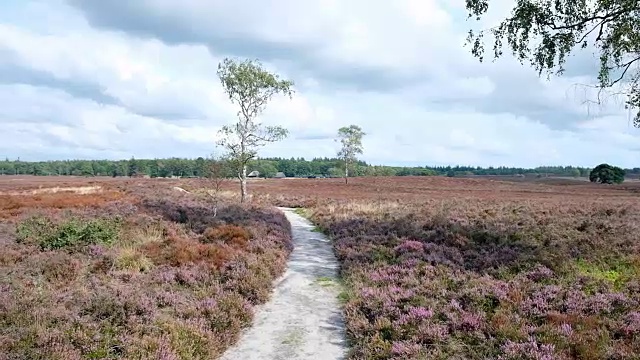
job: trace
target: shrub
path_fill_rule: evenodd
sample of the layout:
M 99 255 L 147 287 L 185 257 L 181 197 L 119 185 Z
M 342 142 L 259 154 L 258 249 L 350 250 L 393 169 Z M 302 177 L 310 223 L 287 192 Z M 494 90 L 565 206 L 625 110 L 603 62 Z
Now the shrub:
M 26 256 L 17 249 L 12 248 L 8 246 L 4 246 L 3 250 L 0 253 L 0 266 L 14 265 L 16 263 L 22 260 Z
M 219 268 L 230 259 L 233 254 L 228 247 L 215 244 L 205 244 L 189 239 L 179 237 L 168 239 L 160 243 L 149 243 L 142 246 L 141 249 L 146 256 L 156 265 L 167 264 L 174 267 L 178 267 L 190 264 L 197 264 L 202 263 L 214 268 Z
M 200 308 L 206 319 L 210 330 L 226 339 L 225 343 L 230 344 L 234 342 L 237 338 L 241 329 L 250 324 L 253 314 L 251 304 L 244 299 L 241 295 L 233 292 L 225 292 L 216 297 L 216 299 L 206 299 L 201 302 Z
M 119 223 L 118 219 L 82 219 L 73 217 L 56 224 L 48 218 L 39 216 L 35 216 L 27 219 L 19 224 L 17 228 L 18 241 L 37 244 L 43 250 L 51 250 L 98 244 L 104 244 L 108 245 L 114 242 L 118 238 Z
M 247 262 L 233 261 L 225 266 L 222 273 L 222 279 L 224 288 L 230 291 L 234 291 L 240 294 L 253 304 L 259 304 L 265 302 L 268 298 L 270 294 L 270 284 L 273 279 L 269 271 L 269 268 L 259 261 L 254 261 Z
M 36 215 L 37 216 L 32 216 L 19 223 L 16 229 L 17 241 L 20 243 L 32 243 L 39 244 L 42 240 L 51 236 L 56 230 L 56 224 L 49 218 L 44 216 Z
M 598 182 L 604 184 L 612 184 L 614 183 L 619 184 L 624 182 L 625 175 L 625 171 L 621 168 L 604 163 L 597 166 L 590 172 L 589 176 L 590 182 Z
M 49 256 L 45 257 L 45 258 L 41 265 L 42 273 L 48 281 L 54 282 L 58 282 L 65 284 L 76 279 L 82 267 L 82 263 L 77 259 L 70 255 L 63 253 L 57 252 Z
M 633 236 L 638 233 L 638 212 L 618 211 L 615 201 L 599 204 L 561 200 L 545 201 L 530 199 L 526 206 L 503 200 L 469 200 L 462 202 L 451 200 L 445 204 L 437 202 L 411 202 L 386 213 L 366 205 L 323 205 L 313 210 L 313 221 L 332 235 L 336 255 L 341 264 L 341 273 L 349 288 L 344 300 L 347 333 L 352 345 L 351 359 L 419 358 L 510 359 L 633 359 L 640 353 L 639 328 L 640 284 L 637 280 L 640 269 L 640 246 Z
M 284 271 L 287 257 L 292 248 L 289 224 L 280 212 L 257 207 L 234 206 L 221 208 L 217 218 L 213 217 L 209 205 L 193 196 L 138 185 L 135 180 L 135 188 L 124 182 L 117 185 L 128 193 L 121 201 L 60 211 L 41 207 L 44 216 L 32 216 L 21 221 L 0 223 L 0 241 L 5 250 L 0 255 L 0 359 L 205 359 L 217 357 L 238 338 L 242 329 L 251 323 L 254 305 L 267 300 L 274 279 Z M 211 242 L 202 241 L 206 229 Z M 28 211 L 30 207 L 22 203 L 20 210 Z
M 242 227 L 234 225 L 223 225 L 213 228 L 209 227 L 203 233 L 201 241 L 204 243 L 212 243 L 221 242 L 236 247 L 246 247 L 251 236 L 251 233 L 246 229 Z

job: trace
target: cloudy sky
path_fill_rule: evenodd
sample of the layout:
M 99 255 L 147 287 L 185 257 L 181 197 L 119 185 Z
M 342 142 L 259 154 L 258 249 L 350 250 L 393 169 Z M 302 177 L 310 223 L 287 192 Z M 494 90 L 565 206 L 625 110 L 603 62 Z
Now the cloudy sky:
M 591 84 L 597 71 L 597 58 L 590 52 L 578 53 L 570 62 L 566 76 L 549 80 L 506 56 L 495 62 L 479 63 L 463 45 L 468 29 L 491 26 L 510 10 L 511 0 L 494 0 L 491 16 L 480 24 L 467 20 L 463 0 L 303 0 L 234 0 L 109 0 L 2 0 L 0 16 L 0 157 L 40 160 L 75 158 L 108 158 L 199 157 L 212 153 L 217 129 L 235 119 L 236 110 L 224 94 L 216 74 L 217 64 L 225 57 L 258 58 L 268 68 L 296 82 L 295 98 L 275 98 L 262 117 L 263 123 L 284 125 L 291 132 L 287 140 L 265 147 L 260 155 L 291 157 L 334 156 L 338 146 L 333 140 L 338 127 L 356 123 L 366 131 L 364 160 L 377 164 L 414 165 L 448 164 L 530 166 L 567 164 L 590 166 L 603 162 L 634 168 L 640 164 L 640 130 L 632 127 L 629 114 L 616 98 L 599 107 L 584 102 L 595 98 L 581 84 Z

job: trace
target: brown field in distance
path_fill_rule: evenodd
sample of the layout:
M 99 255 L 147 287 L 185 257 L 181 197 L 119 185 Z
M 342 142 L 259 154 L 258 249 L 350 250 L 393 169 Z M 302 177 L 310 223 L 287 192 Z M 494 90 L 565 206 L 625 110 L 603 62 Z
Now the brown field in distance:
M 249 179 L 249 191 L 253 196 L 275 198 L 304 198 L 310 200 L 336 199 L 334 200 L 367 199 L 396 200 L 409 199 L 414 200 L 423 199 L 444 199 L 456 197 L 469 198 L 484 198 L 521 199 L 531 198 L 546 199 L 557 199 L 561 197 L 579 199 L 636 198 L 640 196 L 640 182 L 631 181 L 618 185 L 601 185 L 578 180 L 558 178 L 534 179 L 523 180 L 506 178 L 498 180 L 490 178 L 402 177 L 362 177 L 352 178 L 346 186 L 343 179 L 308 179 L 304 178 L 288 179 Z M 119 177 L 23 176 L 0 176 L 0 195 L 21 193 L 28 194 L 37 194 L 33 190 L 45 191 L 50 188 L 56 192 L 78 192 L 86 188 L 98 186 L 105 190 L 147 185 L 192 188 L 206 187 L 206 179 L 139 179 Z M 227 182 L 223 185 L 224 191 L 236 191 L 239 185 L 235 179 Z
M 580 181 L 564 180 L 556 180 L 552 182 L 524 181 L 503 181 L 499 180 L 434 177 L 371 177 L 367 178 L 352 178 L 347 186 L 342 179 L 282 179 L 256 180 L 249 183 L 249 191 L 254 194 L 265 195 L 287 199 L 328 200 L 404 200 L 413 201 L 437 199 L 468 198 L 518 200 L 542 199 L 551 200 L 571 199 L 576 200 L 604 200 L 609 199 L 624 200 L 637 199 L 640 194 L 640 183 L 632 182 L 619 185 L 603 185 Z

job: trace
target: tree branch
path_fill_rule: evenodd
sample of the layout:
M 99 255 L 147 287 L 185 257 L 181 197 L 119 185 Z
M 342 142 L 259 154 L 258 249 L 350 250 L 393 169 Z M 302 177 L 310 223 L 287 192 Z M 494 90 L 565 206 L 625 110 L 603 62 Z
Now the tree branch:
M 599 30 L 598 35 L 596 38 L 596 42 L 599 41 L 602 35 L 604 26 L 604 24 L 608 21 L 604 20 L 599 23 L 595 25 L 592 29 L 585 33 L 577 42 L 578 43 L 582 43 L 586 38 L 588 36 L 596 29 L 599 27 Z
M 545 24 L 554 30 L 565 30 L 580 27 L 586 24 L 595 20 L 603 20 L 603 22 L 607 22 L 612 20 L 616 17 L 622 15 L 627 12 L 634 9 L 625 9 L 621 8 L 615 12 L 603 15 L 593 15 L 573 24 L 557 25 L 553 22 L 548 22 Z
M 624 67 L 624 69 L 621 75 L 615 80 L 610 83 L 610 86 L 612 86 L 616 84 L 621 81 L 624 77 L 626 73 L 631 66 L 631 65 L 637 61 L 640 61 L 640 56 L 637 57 L 624 64 L 621 64 L 618 68 Z

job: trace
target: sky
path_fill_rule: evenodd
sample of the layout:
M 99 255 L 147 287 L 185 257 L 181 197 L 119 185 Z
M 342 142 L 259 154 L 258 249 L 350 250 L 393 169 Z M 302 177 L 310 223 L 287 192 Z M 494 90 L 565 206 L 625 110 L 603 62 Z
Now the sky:
M 334 157 L 339 147 L 334 140 L 339 127 L 357 124 L 365 131 L 363 160 L 373 164 L 507 166 L 573 165 L 592 167 L 603 162 L 625 167 L 637 167 L 640 163 L 640 130 L 632 127 L 630 114 L 616 98 L 598 106 L 591 103 L 596 94 L 583 84 L 594 84 L 598 66 L 597 54 L 587 49 L 573 54 L 562 77 L 548 78 L 507 55 L 495 61 L 479 62 L 464 44 L 468 30 L 492 27 L 511 11 L 513 0 L 493 0 L 488 17 L 480 22 L 467 19 L 463 0 L 303 0 L 234 0 L 110 0 L 2 0 L 0 14 L 0 157 L 27 160 L 81 159 L 112 159 L 207 156 L 214 152 L 217 130 L 236 120 L 236 108 L 227 98 L 216 74 L 217 66 L 225 57 L 259 59 L 265 68 L 295 82 L 295 97 L 274 97 L 259 120 L 266 125 L 282 125 L 291 132 L 286 140 L 263 147 L 259 154 L 264 157 Z

